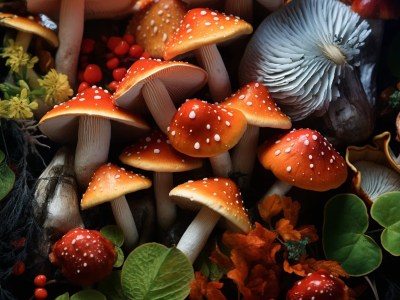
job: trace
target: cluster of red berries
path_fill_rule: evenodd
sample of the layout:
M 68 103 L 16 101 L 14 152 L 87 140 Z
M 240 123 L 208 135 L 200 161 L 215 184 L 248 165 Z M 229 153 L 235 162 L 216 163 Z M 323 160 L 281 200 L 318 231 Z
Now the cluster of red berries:
M 151 55 L 144 51 L 143 47 L 135 43 L 135 37 L 130 34 L 125 34 L 121 37 L 117 36 L 102 36 L 100 42 L 90 38 L 84 38 L 81 45 L 79 64 L 78 79 L 79 83 L 78 92 L 79 92 L 93 85 L 102 85 L 114 92 L 119 82 L 124 76 L 132 63 L 141 57 L 148 57 Z
M 33 282 L 36 287 L 34 291 L 34 298 L 38 300 L 43 300 L 47 299 L 48 295 L 47 288 L 46 290 L 45 286 L 47 282 L 47 278 L 45 275 L 41 274 L 40 274 L 35 277 Z

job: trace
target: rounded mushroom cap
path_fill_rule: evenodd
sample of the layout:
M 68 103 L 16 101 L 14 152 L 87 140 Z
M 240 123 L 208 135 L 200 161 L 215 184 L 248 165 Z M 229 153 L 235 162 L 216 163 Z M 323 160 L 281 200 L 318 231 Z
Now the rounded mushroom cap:
M 202 205 L 204 205 L 220 214 L 222 216 L 228 221 L 229 225 L 236 230 L 238 229 L 244 232 L 248 232 L 250 230 L 251 226 L 247 212 L 243 204 L 240 191 L 234 182 L 227 178 L 205 178 L 205 179 L 187 182 L 179 185 L 170 191 L 171 199 L 180 206 L 187 209 L 197 209 Z
M 327 111 L 330 102 L 339 96 L 338 86 L 346 65 L 357 64 L 357 57 L 363 44 L 370 32 L 369 23 L 361 20 L 359 15 L 352 11 L 349 6 L 336 0 L 311 0 L 307 1 L 299 0 L 294 0 L 287 5 L 270 15 L 260 24 L 247 45 L 239 66 L 239 79 L 242 84 L 255 80 L 262 82 L 269 90 L 272 96 L 284 112 L 290 116 L 294 121 L 302 120 L 312 114 L 321 115 Z
M 245 116 L 238 110 L 230 108 L 226 108 L 216 104 L 212 104 L 196 99 L 192 99 L 186 101 L 178 110 L 172 119 L 168 131 L 168 135 L 171 145 L 180 152 L 193 157 L 214 157 L 227 151 L 236 145 L 247 128 L 247 122 Z
M 141 175 L 133 173 L 113 164 L 109 163 L 99 167 L 94 173 L 87 189 L 83 195 L 81 201 L 81 208 L 85 209 L 107 202 L 111 201 L 121 196 L 151 187 L 152 183 L 149 179 Z
M 147 59 L 141 58 L 133 63 L 120 83 L 113 96 L 113 100 L 115 104 L 121 107 L 128 108 L 134 106 L 135 102 L 141 99 L 141 92 L 143 85 L 147 82 L 157 78 L 162 81 L 169 93 L 173 101 L 178 101 L 190 96 L 201 88 L 206 84 L 208 77 L 207 72 L 201 68 L 192 64 L 185 62 L 172 61 L 168 62 L 155 59 Z
M 250 82 L 222 102 L 221 105 L 240 110 L 246 117 L 248 124 L 260 127 L 265 127 L 285 129 L 290 129 L 292 125 L 290 118 L 281 111 L 270 95 L 268 89 L 262 84 L 258 82 Z
M 202 159 L 191 157 L 179 152 L 174 148 L 171 145 L 166 135 L 157 130 L 152 132 L 147 136 L 141 139 L 133 145 L 126 147 L 118 158 L 125 164 L 140 169 L 158 172 L 182 172 L 202 167 Z
M 323 136 L 314 130 L 308 129 L 293 130 L 282 136 L 277 140 L 268 141 L 261 146 L 258 153 L 259 159 L 264 168 L 271 170 L 278 179 L 300 188 L 315 191 L 326 191 L 338 187 L 343 184 L 347 177 L 347 167 L 344 159 Z
M 39 128 L 43 134 L 47 136 L 52 140 L 63 144 L 76 141 L 80 116 L 93 116 L 111 120 L 113 129 L 121 132 L 125 135 L 130 132 L 137 135 L 137 129 L 144 130 L 148 130 L 149 126 L 141 117 L 134 115 L 114 105 L 109 92 L 99 87 L 93 86 L 78 94 L 70 100 L 57 105 L 51 110 L 46 113 L 39 122 Z
M 221 43 L 239 36 L 252 33 L 253 29 L 251 25 L 238 17 L 231 15 L 227 15 L 217 11 L 204 8 L 193 8 L 186 13 L 174 35 L 170 40 L 165 47 L 163 56 L 165 60 L 169 60 L 179 55 L 199 48 L 207 45 Z
M 19 16 L 14 14 L 6 13 L 0 13 L 0 24 L 4 26 L 12 28 L 17 30 L 34 34 L 42 38 L 48 42 L 52 47 L 56 48 L 59 46 L 59 42 L 58 37 L 56 33 L 50 29 L 42 25 L 38 22 L 32 17 L 27 17 L 29 18 Z

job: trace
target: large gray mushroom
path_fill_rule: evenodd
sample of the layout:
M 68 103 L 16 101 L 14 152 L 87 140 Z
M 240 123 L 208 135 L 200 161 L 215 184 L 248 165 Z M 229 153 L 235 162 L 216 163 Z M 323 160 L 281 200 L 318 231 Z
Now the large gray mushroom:
M 359 15 L 353 12 L 350 7 L 336 0 L 293 0 L 290 4 L 270 15 L 260 24 L 245 50 L 239 69 L 239 79 L 242 84 L 252 81 L 259 81 L 269 88 L 271 94 L 283 111 L 291 117 L 293 121 L 298 121 L 312 115 L 322 116 L 328 109 L 330 102 L 340 97 L 339 84 L 343 78 L 344 68 L 356 66 L 361 47 L 370 33 L 370 28 L 367 22 L 360 19 Z

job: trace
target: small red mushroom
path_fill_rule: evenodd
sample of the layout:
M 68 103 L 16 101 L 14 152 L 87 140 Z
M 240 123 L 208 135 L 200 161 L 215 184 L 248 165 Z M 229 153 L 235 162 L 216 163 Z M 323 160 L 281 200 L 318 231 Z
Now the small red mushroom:
M 348 287 L 345 284 L 340 278 L 335 277 L 326 270 L 320 270 L 309 274 L 304 278 L 296 282 L 291 289 L 287 292 L 286 300 L 316 300 L 335 299 L 346 300 L 350 299 Z
M 53 244 L 51 253 L 49 255 L 50 262 L 61 267 L 62 274 L 71 282 L 82 286 L 89 286 L 106 278 L 111 274 L 117 255 L 113 243 L 104 237 L 99 231 L 80 228 L 76 228 L 69 231 L 59 240 Z

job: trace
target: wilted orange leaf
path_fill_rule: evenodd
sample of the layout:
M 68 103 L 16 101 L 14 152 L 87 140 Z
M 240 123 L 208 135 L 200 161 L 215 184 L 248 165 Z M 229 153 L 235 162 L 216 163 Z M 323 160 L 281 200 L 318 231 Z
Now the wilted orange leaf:
M 282 203 L 281 196 L 277 195 L 278 194 L 274 194 L 269 196 L 264 197 L 260 203 L 258 205 L 258 210 L 261 217 L 265 222 L 269 223 L 271 222 L 271 218 L 279 214 L 282 210 Z
M 298 219 L 300 208 L 300 204 L 298 201 L 294 201 L 289 197 L 282 197 L 282 201 L 283 213 L 284 218 L 290 221 L 290 225 L 296 226 Z
M 223 286 L 223 283 L 215 281 L 208 282 L 208 278 L 204 276 L 201 272 L 195 272 L 195 279 L 191 283 L 191 288 L 189 296 L 189 299 L 194 300 L 201 300 L 205 299 L 214 300 L 227 300 L 220 290 Z
M 304 226 L 299 227 L 296 229 L 300 234 L 302 239 L 306 238 L 306 237 L 308 238 L 308 242 L 311 243 L 317 241 L 319 238 L 317 232 L 317 231 L 314 225 L 306 225 Z
M 231 258 L 235 266 L 234 268 L 227 273 L 227 277 L 233 280 L 236 284 L 237 285 L 240 292 L 244 297 L 249 296 L 251 295 L 251 291 L 247 288 L 245 283 L 248 275 L 248 264 L 243 256 L 238 253 L 237 251 L 233 250 L 232 250 L 231 254 Z
M 315 271 L 322 269 L 324 269 L 331 273 L 333 275 L 337 277 L 341 276 L 344 277 L 350 277 L 347 273 L 341 266 L 337 261 L 323 260 L 317 260 L 313 258 L 307 258 L 305 261 L 306 265 L 307 263 L 310 269 L 310 272 Z
M 230 270 L 232 267 L 233 269 L 233 264 L 230 258 L 222 252 L 219 248 L 220 247 L 215 247 L 217 248 L 213 250 L 209 258 L 212 262 L 218 265 L 222 268 L 228 270 Z
M 295 230 L 294 227 L 288 219 L 282 218 L 276 222 L 275 227 L 276 230 L 283 239 L 285 241 L 291 240 L 294 241 L 298 241 L 301 239 L 301 235 L 299 231 Z
M 285 258 L 283 263 L 283 267 L 284 271 L 290 274 L 293 273 L 303 277 L 308 273 L 304 268 L 303 264 L 299 263 L 297 263 L 293 265 L 291 265 L 287 259 L 288 258 Z

